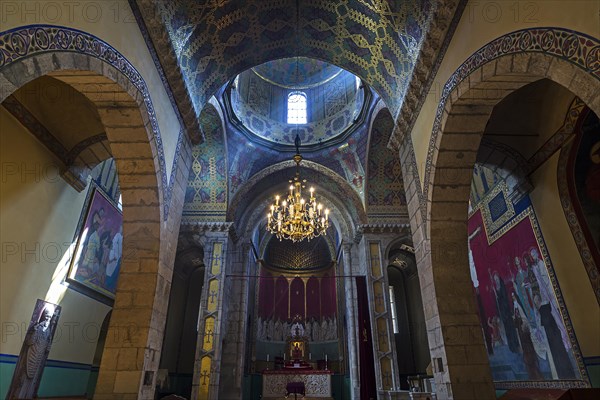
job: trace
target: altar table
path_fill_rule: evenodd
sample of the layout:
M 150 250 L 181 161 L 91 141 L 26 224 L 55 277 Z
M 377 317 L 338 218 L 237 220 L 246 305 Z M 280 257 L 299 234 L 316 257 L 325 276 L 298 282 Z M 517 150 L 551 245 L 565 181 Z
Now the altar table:
M 262 374 L 263 379 L 262 394 L 262 398 L 280 398 L 286 395 L 287 391 L 287 384 L 294 382 L 304 382 L 305 396 L 311 398 L 327 398 L 331 397 L 332 390 L 331 385 L 331 378 L 332 372 L 327 370 L 292 370 L 265 370 Z

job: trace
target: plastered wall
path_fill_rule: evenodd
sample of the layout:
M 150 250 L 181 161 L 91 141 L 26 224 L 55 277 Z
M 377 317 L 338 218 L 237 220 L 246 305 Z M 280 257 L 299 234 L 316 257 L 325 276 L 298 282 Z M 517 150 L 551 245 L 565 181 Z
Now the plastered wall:
M 64 255 L 69 251 L 86 195 L 86 190 L 79 194 L 58 175 L 58 160 L 9 113 L 0 106 L 0 243 L 2 247 L 0 269 L 0 320 L 1 326 L 0 355 L 18 355 L 37 299 L 45 300 L 62 306 L 62 311 L 49 359 L 91 365 L 102 323 L 110 307 L 68 288 L 62 283 L 67 272 L 68 264 Z M 0 396 L 8 389 L 12 372 L 4 373 L 7 366 L 2 364 L 3 369 Z
M 558 151 L 545 163 L 533 173 L 531 177 L 534 188 L 530 195 L 553 265 L 582 353 L 584 357 L 596 356 L 600 354 L 600 311 L 588 277 L 572 235 L 567 223 L 558 193 L 557 176 L 557 168 L 559 156 Z
M 41 1 L 23 0 L 21 1 L 4 1 L 0 3 L 0 32 L 24 26 L 36 24 L 45 24 L 61 26 L 77 29 L 96 36 L 112 46 L 127 58 L 143 77 L 148 87 L 159 125 L 164 148 L 166 174 L 170 177 L 178 137 L 180 129 L 180 125 L 148 49 L 127 0 L 71 1 Z
M 506 0 L 486 1 L 477 0 L 468 3 L 448 48 L 411 133 L 421 182 L 423 184 L 427 153 L 436 111 L 444 85 L 453 72 L 470 56 L 477 50 L 494 39 L 515 30 L 538 27 L 561 27 L 575 30 L 596 37 L 600 37 L 600 21 L 598 17 L 600 10 L 600 2 L 585 0 L 563 1 L 559 0 L 527 1 Z

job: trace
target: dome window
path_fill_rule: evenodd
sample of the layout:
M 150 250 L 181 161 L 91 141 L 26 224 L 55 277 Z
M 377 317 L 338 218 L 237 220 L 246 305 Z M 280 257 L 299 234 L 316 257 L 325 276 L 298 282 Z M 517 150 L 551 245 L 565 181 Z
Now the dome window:
M 288 95 L 287 124 L 307 124 L 307 98 L 305 92 L 294 91 L 296 92 L 292 92 Z

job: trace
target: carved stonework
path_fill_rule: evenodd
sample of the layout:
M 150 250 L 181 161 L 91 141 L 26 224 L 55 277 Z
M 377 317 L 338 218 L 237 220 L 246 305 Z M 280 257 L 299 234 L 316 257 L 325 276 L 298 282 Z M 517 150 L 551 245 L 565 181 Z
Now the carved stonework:
M 331 383 L 331 373 L 327 372 L 320 372 L 314 371 L 310 373 L 303 374 L 285 373 L 278 373 L 274 371 L 272 373 L 263 373 L 263 383 L 262 398 L 283 398 L 286 394 L 286 385 L 290 382 L 303 382 L 305 386 L 305 397 L 310 398 L 328 398 L 332 396 Z

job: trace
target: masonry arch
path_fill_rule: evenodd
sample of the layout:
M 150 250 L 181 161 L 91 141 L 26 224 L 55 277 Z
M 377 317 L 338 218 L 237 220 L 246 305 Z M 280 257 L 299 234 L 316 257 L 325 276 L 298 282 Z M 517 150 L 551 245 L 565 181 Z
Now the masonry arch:
M 449 382 L 447 398 L 494 398 L 493 387 L 469 276 L 467 246 L 467 214 L 472 175 L 481 140 L 494 107 L 504 98 L 527 84 L 545 78 L 563 86 L 579 97 L 597 113 L 600 109 L 600 99 L 597 95 L 599 86 L 599 75 L 587 63 L 578 62 L 567 54 L 562 58 L 547 51 L 530 51 L 524 47 L 519 54 L 513 49 L 503 52 L 500 43 L 517 43 L 533 45 L 539 38 L 519 31 L 497 39 L 481 49 L 465 62 L 447 82 L 434 124 L 425 174 L 424 196 L 430 217 L 427 235 L 432 250 L 425 258 L 420 273 L 425 283 L 423 292 L 424 304 L 435 304 L 425 309 L 429 332 L 435 332 L 441 346 L 432 346 L 432 359 L 450 375 L 446 378 L 436 372 L 436 384 L 439 388 Z M 480 361 L 465 366 L 472 380 L 468 386 L 459 382 L 452 374 L 453 365 L 460 365 L 459 352 L 465 350 Z M 453 326 L 458 317 L 462 327 Z M 546 35 L 557 33 L 548 28 Z
M 107 336 L 114 339 L 105 347 L 96 392 L 97 399 L 125 393 L 138 393 L 139 398 L 147 398 L 153 391 L 153 385 L 143 389 L 143 371 L 156 371 L 159 357 L 155 357 L 153 353 L 159 353 L 165 319 L 156 312 L 155 296 L 168 292 L 169 274 L 159 274 L 159 263 L 165 256 L 161 248 L 161 239 L 165 182 L 161 173 L 162 154 L 160 134 L 146 84 L 141 76 L 127 60 L 109 45 L 96 38 L 79 31 L 61 30 L 55 27 L 40 28 L 34 43 L 24 53 L 16 51 L 9 60 L 5 56 L 0 65 L 0 102 L 30 81 L 48 75 L 69 85 L 89 99 L 96 107 L 110 145 L 110 150 L 116 162 L 123 202 L 123 259 L 115 303 Z M 127 372 L 127 385 L 118 384 L 121 373 L 115 361 L 120 357 L 123 363 L 132 361 L 136 366 Z M 62 46 L 63 51 L 48 51 L 49 42 L 84 46 L 80 53 Z

